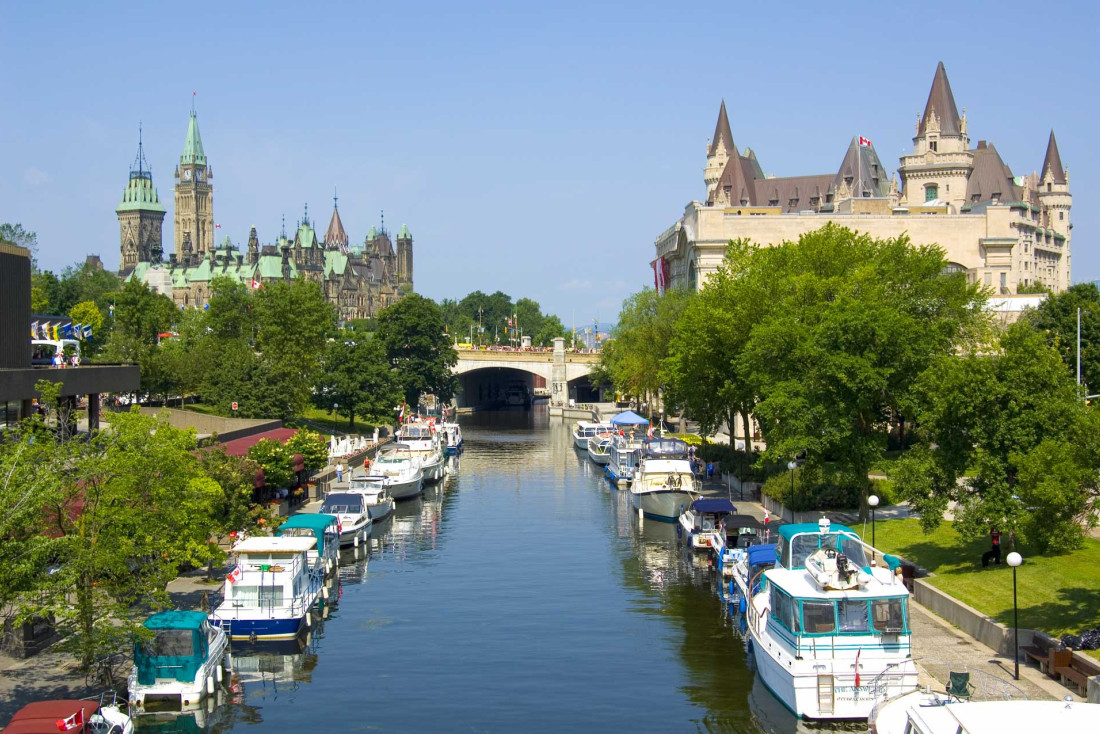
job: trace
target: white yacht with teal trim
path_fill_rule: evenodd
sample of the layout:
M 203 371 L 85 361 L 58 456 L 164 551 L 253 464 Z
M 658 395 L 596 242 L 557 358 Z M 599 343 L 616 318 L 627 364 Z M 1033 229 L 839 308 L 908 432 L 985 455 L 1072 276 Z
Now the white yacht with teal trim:
M 891 555 L 883 557 L 889 568 L 870 565 L 876 551 L 862 542 L 853 530 L 823 518 L 819 523 L 792 524 L 779 527 L 779 564 L 763 573 L 763 581 L 748 605 L 748 626 L 759 676 L 772 693 L 797 716 L 815 719 L 867 719 L 874 704 L 873 681 L 888 668 L 893 673 L 886 682 L 879 680 L 878 696 L 898 696 L 917 689 L 917 669 L 911 657 L 908 594 L 900 575 L 900 561 Z

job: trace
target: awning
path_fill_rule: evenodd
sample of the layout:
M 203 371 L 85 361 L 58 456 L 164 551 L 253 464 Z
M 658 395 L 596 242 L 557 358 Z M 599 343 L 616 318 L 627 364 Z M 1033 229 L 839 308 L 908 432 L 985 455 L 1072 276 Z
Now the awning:
M 695 500 L 691 505 L 693 510 L 703 513 L 735 513 L 736 509 L 732 502 L 727 499 L 722 499 L 708 498 Z
M 632 411 L 627 410 L 611 418 L 610 423 L 617 425 L 649 425 L 649 420 Z
M 271 439 L 283 443 L 297 433 L 297 429 L 287 428 L 278 428 L 229 441 L 222 444 L 227 454 L 233 456 L 245 456 L 250 448 L 262 440 Z

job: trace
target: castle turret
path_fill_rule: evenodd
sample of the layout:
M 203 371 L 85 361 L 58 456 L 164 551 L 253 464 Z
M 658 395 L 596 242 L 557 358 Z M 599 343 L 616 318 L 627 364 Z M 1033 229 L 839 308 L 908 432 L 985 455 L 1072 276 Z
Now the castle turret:
M 406 286 L 411 290 L 413 283 L 413 241 L 407 225 L 402 224 L 397 237 L 397 279 L 399 286 Z
M 341 220 L 338 209 L 336 196 L 333 196 L 334 208 L 324 239 L 324 245 L 326 250 L 337 250 L 346 253 L 348 248 L 349 239 Z
M 120 273 L 127 274 L 140 262 L 147 261 L 159 262 L 162 256 L 162 227 L 166 211 L 153 184 L 151 171 L 143 153 L 142 135 L 139 129 L 139 145 L 137 155 L 129 173 L 129 179 L 120 204 L 116 209 L 120 227 Z
M 1063 166 L 1053 130 L 1050 134 L 1044 159 L 1038 180 L 1038 196 L 1046 226 L 1055 233 L 1051 239 L 1056 249 L 1065 253 L 1060 261 L 1065 265 L 1058 268 L 1056 290 L 1068 288 L 1070 284 L 1069 256 L 1072 226 L 1070 215 L 1072 204 L 1072 196 L 1069 190 L 1069 172 Z
M 733 139 L 724 100 L 721 104 L 714 135 L 709 142 L 707 150 L 707 162 L 704 172 L 704 177 L 707 189 L 707 201 L 713 200 L 716 187 L 729 159 L 738 155 Z

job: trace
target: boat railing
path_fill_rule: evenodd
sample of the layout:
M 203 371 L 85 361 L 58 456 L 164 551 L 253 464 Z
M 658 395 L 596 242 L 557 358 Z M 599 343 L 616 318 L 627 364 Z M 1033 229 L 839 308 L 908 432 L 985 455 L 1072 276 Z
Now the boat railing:
M 938 687 L 933 689 L 947 697 L 947 687 L 951 673 L 967 673 L 973 690 L 970 701 L 983 701 L 1029 700 L 1027 694 L 1011 681 L 978 669 L 971 668 L 964 663 L 927 657 L 909 659 L 890 664 L 872 680 L 871 693 L 875 702 L 868 721 L 874 721 L 882 707 L 917 689 L 904 686 L 905 678 L 911 679 L 914 672 L 902 670 L 903 666 L 917 665 L 918 686 L 929 692 L 933 691 L 932 682 L 938 683 Z

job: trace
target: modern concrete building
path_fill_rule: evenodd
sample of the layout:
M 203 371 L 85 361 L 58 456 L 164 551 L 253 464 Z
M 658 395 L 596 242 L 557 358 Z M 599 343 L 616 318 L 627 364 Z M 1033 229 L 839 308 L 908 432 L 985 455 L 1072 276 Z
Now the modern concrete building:
M 1040 285 L 1057 292 L 1070 286 L 1071 200 L 1068 171 L 1064 168 L 1053 132 L 1049 136 L 1041 169 L 1028 175 L 1015 176 L 992 144 L 980 139 L 971 149 L 966 114 L 960 115 L 942 62 L 938 65 L 922 116 L 918 117 L 912 153 L 901 157 L 896 177 L 888 176 L 870 140 L 858 136 L 847 145 L 836 173 L 782 177 L 766 176 L 753 149 L 737 149 L 723 101 L 713 139 L 708 143 L 704 179 L 707 193 L 704 202 L 692 201 L 679 219 L 656 239 L 656 258 L 652 261 L 657 289 L 676 286 L 696 288 L 721 264 L 729 240 L 744 238 L 765 246 L 796 239 L 830 221 L 883 239 L 907 234 L 915 244 L 938 244 L 944 249 L 951 269 L 965 272 L 970 280 L 990 287 L 997 296 L 1015 294 L 1019 288 Z

